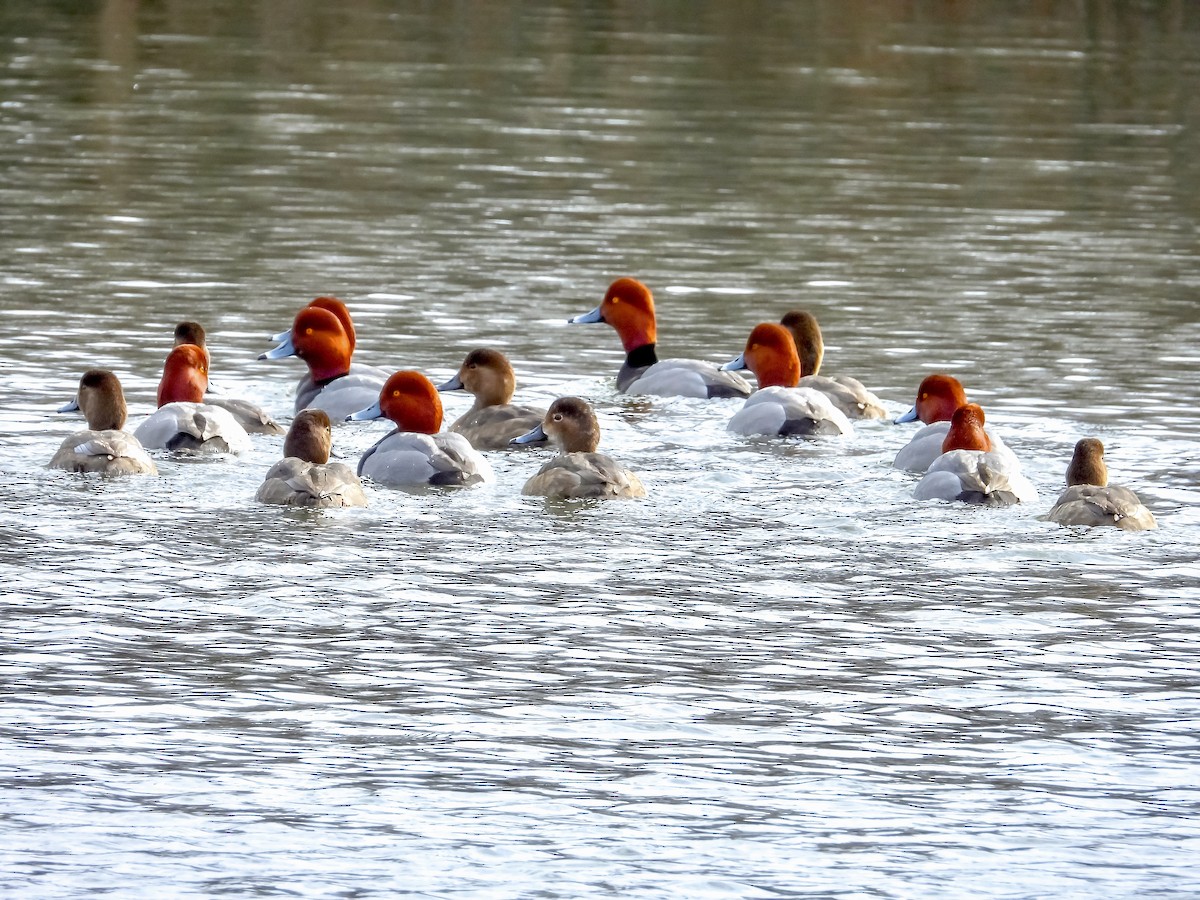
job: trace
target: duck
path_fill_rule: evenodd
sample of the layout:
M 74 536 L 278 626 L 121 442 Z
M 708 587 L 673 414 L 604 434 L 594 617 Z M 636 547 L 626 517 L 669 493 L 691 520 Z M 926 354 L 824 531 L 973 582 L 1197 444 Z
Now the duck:
M 219 453 L 241 454 L 249 451 L 252 445 L 246 431 L 228 409 L 203 402 L 207 384 L 207 363 L 204 351 L 195 344 L 181 344 L 174 347 L 166 359 L 157 395 L 158 409 L 136 427 L 134 434 L 145 448 L 208 454 Z
M 689 359 L 669 359 L 659 362 L 656 350 L 656 320 L 653 298 L 648 286 L 633 278 L 623 277 L 612 282 L 599 306 L 589 312 L 569 319 L 570 324 L 607 323 L 618 332 L 627 355 L 617 378 L 616 387 L 619 392 L 636 395 L 679 396 L 697 398 L 749 397 L 752 389 L 746 380 L 732 372 L 719 370 L 713 363 Z
M 924 473 L 943 452 L 942 446 L 948 433 L 954 412 L 968 403 L 965 391 L 958 378 L 942 373 L 935 373 L 925 377 L 919 385 L 914 406 L 894 421 L 899 424 L 919 420 L 925 424 L 897 454 L 893 462 L 893 468 L 916 473 Z M 988 428 L 987 433 L 993 452 L 1009 457 L 1011 464 L 1016 464 L 1015 457 L 1003 442 L 992 430 Z
M 1002 454 L 995 451 L 992 441 L 985 430 L 985 413 L 979 405 L 968 403 L 955 410 L 942 445 L 942 453 L 931 465 L 913 490 L 917 500 L 942 499 L 991 506 L 1006 506 L 1024 502 L 1034 502 L 1037 498 L 1036 489 L 1019 470 L 1019 465 L 1011 454 Z
M 637 475 L 622 466 L 609 456 L 598 452 L 600 429 L 594 410 L 587 401 L 574 396 L 558 398 L 552 403 L 540 423 L 526 434 L 513 439 L 513 444 L 524 445 L 549 439 L 560 451 L 523 485 L 522 495 L 541 496 L 551 499 L 626 499 L 646 497 L 646 491 Z
M 74 472 L 94 472 L 106 475 L 158 474 L 156 466 L 136 437 L 123 430 L 127 416 L 127 407 L 120 381 L 112 371 L 97 368 L 87 370 L 81 377 L 75 398 L 62 407 L 60 411 L 82 410 L 89 428 L 74 433 L 65 439 L 49 463 L 49 467 Z
M 283 458 L 272 466 L 256 493 L 256 500 L 263 503 L 321 508 L 367 506 L 367 500 L 360 479 L 350 467 L 342 463 L 329 461 L 332 445 L 332 422 L 324 410 L 306 409 L 296 414 L 284 440 Z
M 1067 488 L 1060 495 L 1047 515 L 1048 519 L 1061 525 L 1110 526 L 1131 531 L 1157 529 L 1156 519 L 1132 490 L 1119 486 L 1109 485 L 1106 465 L 1103 460 L 1104 446 L 1099 439 L 1089 437 L 1077 441 L 1066 474 Z
M 214 406 L 219 406 L 229 411 L 248 433 L 271 434 L 284 434 L 286 430 L 258 405 L 244 399 L 225 397 L 217 393 L 209 380 L 205 390 L 205 402 Z M 211 357 L 206 342 L 206 333 L 204 327 L 197 321 L 184 321 L 177 324 L 174 331 L 173 346 L 192 345 L 199 347 L 203 351 L 206 376 L 211 373 Z
M 801 376 L 797 386 L 816 389 L 827 395 L 834 404 L 850 419 L 885 419 L 888 414 L 879 398 L 858 380 L 848 376 L 828 376 L 819 374 L 824 355 L 823 339 L 819 323 L 814 315 L 804 310 L 792 310 L 784 314 L 780 322 L 790 333 L 795 343 L 800 362 Z
M 751 331 L 742 354 L 722 366 L 722 370 L 750 369 L 755 375 L 760 386 L 729 421 L 727 429 L 740 435 L 800 435 L 806 437 L 825 435 L 852 435 L 853 427 L 846 415 L 821 391 L 807 387 L 799 387 L 801 365 L 794 341 L 785 326 L 772 323 L 760 323 Z
M 463 435 L 477 450 L 498 450 L 512 448 L 512 439 L 528 432 L 542 421 L 546 411 L 526 406 L 513 405 L 511 401 L 515 388 L 515 375 L 509 360 L 499 351 L 482 347 L 468 353 L 458 371 L 451 379 L 436 387 L 439 392 L 464 390 L 474 395 L 475 401 L 471 408 L 450 426 L 449 431 Z
M 260 355 L 259 359 L 277 359 L 296 355 L 307 364 L 309 371 L 297 384 L 294 408 L 296 412 L 306 408 L 318 408 L 327 412 L 333 422 L 342 422 L 353 413 L 366 407 L 376 399 L 387 377 L 387 373 L 375 367 L 351 362 L 356 343 L 355 331 L 345 304 L 335 298 L 321 296 L 298 312 L 289 331 L 275 336 L 280 342 L 275 348 Z
M 396 424 L 396 428 L 363 453 L 357 468 L 357 474 L 381 485 L 402 487 L 419 485 L 462 486 L 491 482 L 495 478 L 490 465 L 461 434 L 440 431 L 443 412 L 437 389 L 423 374 L 407 370 L 394 373 L 386 381 L 373 404 L 350 415 L 348 420 L 371 420 L 386 417 Z

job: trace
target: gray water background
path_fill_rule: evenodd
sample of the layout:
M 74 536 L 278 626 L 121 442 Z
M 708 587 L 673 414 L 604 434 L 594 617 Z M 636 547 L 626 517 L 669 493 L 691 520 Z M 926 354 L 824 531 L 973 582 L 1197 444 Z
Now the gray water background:
M 0 3 L 0 449 L 6 501 L 0 524 L 0 892 L 10 896 L 835 897 L 1194 897 L 1200 890 L 1198 703 L 1200 278 L 1200 9 L 1188 2 L 1138 3 L 224 3 Z M 447 378 L 470 348 L 494 345 L 513 359 L 525 403 L 578 393 L 597 405 L 605 449 L 639 472 L 651 496 L 637 503 L 549 504 L 518 494 L 542 456 L 491 454 L 497 484 L 458 492 L 371 491 L 367 510 L 317 514 L 259 506 L 252 497 L 281 442 L 264 436 L 241 461 L 160 460 L 159 479 L 102 480 L 46 470 L 45 463 L 80 420 L 54 413 L 91 365 L 118 372 L 137 420 L 149 410 L 175 322 L 195 317 L 208 328 L 216 384 L 287 419 L 300 363 L 255 360 L 301 305 L 321 293 L 343 297 L 357 321 L 361 361 Z M 565 326 L 621 274 L 641 277 L 656 293 L 662 354 L 729 360 L 754 324 L 801 306 L 821 317 L 828 372 L 859 376 L 898 415 L 929 371 L 954 372 L 1019 456 L 1042 499 L 1000 511 L 912 501 L 912 479 L 889 466 L 913 428 L 866 423 L 844 442 L 752 441 L 724 431 L 738 402 L 623 398 L 611 385 L 623 352 L 609 328 Z M 1162 525 L 1148 534 L 1063 529 L 1045 522 L 1075 440 L 1101 437 L 1114 481 L 1135 488 Z M 338 428 L 334 449 L 352 461 L 385 427 L 367 422 Z M 448 418 L 469 401 L 447 396 Z

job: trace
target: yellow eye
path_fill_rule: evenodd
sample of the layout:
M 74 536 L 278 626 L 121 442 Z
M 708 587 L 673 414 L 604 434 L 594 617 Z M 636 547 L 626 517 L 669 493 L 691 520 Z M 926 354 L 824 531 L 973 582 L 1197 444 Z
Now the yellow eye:
M 399 390 L 394 390 L 392 393 L 393 398 L 394 397 L 398 397 L 402 394 Z
M 305 334 L 311 336 L 313 332 L 313 328 L 309 327 L 305 329 Z

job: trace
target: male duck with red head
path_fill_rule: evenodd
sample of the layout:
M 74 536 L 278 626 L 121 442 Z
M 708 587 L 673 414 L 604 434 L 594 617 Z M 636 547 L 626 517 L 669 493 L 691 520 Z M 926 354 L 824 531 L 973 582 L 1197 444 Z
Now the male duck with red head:
M 728 423 L 728 430 L 745 435 L 798 435 L 808 437 L 824 435 L 849 435 L 854 431 L 846 415 L 822 391 L 799 386 L 801 366 L 793 338 L 781 324 L 761 323 L 752 330 L 742 354 L 723 366 L 721 370 L 737 370 L 748 369 L 754 373 L 760 386 Z
M 961 501 L 990 506 L 1004 506 L 1037 500 L 1036 489 L 1020 472 L 1018 463 L 1011 453 L 998 453 L 984 428 L 985 416 L 982 408 L 975 404 L 967 404 L 954 411 L 942 447 L 942 453 L 929 467 L 925 475 L 914 489 L 914 498 L 921 500 L 937 499 Z
M 967 398 L 961 382 L 952 376 L 940 373 L 926 376 L 919 385 L 914 406 L 907 412 L 896 419 L 896 424 L 920 420 L 924 425 L 897 454 L 892 466 L 906 471 L 924 473 L 943 452 L 942 446 L 951 427 L 951 419 L 956 411 L 967 404 Z M 987 434 L 994 452 L 1007 455 L 1017 462 L 1007 447 L 989 428 Z
M 1107 468 L 1103 460 L 1104 446 L 1097 438 L 1084 438 L 1077 442 L 1066 475 L 1067 486 L 1047 515 L 1049 520 L 1062 525 L 1074 525 L 1091 527 L 1108 526 L 1132 531 L 1153 529 L 1157 527 L 1156 519 L 1131 489 L 1108 484 Z
M 158 410 L 138 425 L 133 434 L 146 448 L 199 453 L 244 453 L 252 449 L 249 437 L 232 413 L 222 407 L 203 402 L 207 384 L 207 355 L 202 348 L 192 344 L 181 344 L 174 347 L 165 362 L 158 392 Z
M 382 485 L 399 487 L 421 485 L 460 486 L 493 481 L 494 475 L 489 464 L 461 434 L 440 432 L 443 413 L 437 389 L 425 376 L 413 371 L 400 371 L 389 377 L 372 405 L 348 416 L 349 420 L 390 419 L 397 427 L 364 453 L 358 465 L 358 474 Z
M 388 374 L 381 369 L 351 362 L 356 343 L 356 333 L 345 304 L 333 297 L 320 297 L 298 312 L 289 331 L 275 336 L 280 342 L 275 348 L 260 355 L 259 359 L 275 359 L 297 356 L 307 364 L 309 373 L 301 378 L 296 387 L 295 411 L 310 408 L 325 410 L 333 422 L 341 422 L 349 415 L 363 408 L 376 398 Z
M 721 371 L 712 364 L 701 360 L 679 359 L 658 360 L 656 348 L 656 319 L 652 293 L 642 282 L 632 278 L 619 278 L 611 284 L 601 304 L 591 311 L 567 320 L 573 324 L 606 322 L 618 332 L 627 355 L 617 378 L 617 389 L 623 393 L 701 398 L 750 396 L 751 387 L 743 378 L 731 372 Z
M 75 432 L 64 440 L 48 466 L 75 472 L 95 472 L 107 475 L 157 474 L 156 466 L 137 439 L 123 430 L 126 420 L 127 408 L 120 382 L 115 374 L 108 370 L 92 369 L 82 375 L 75 398 L 60 408 L 60 412 L 82 410 L 87 421 L 88 429 Z

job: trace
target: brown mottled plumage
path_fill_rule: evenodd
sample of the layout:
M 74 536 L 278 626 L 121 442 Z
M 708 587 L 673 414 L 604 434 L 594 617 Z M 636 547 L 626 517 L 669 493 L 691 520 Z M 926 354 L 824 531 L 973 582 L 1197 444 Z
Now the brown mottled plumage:
M 545 411 L 511 403 L 515 388 L 515 374 L 507 358 L 499 351 L 483 348 L 470 351 L 454 378 L 437 387 L 439 391 L 465 390 L 476 398 L 472 407 L 452 424 L 448 430 L 462 435 L 477 449 L 511 449 L 513 439 L 528 432 L 542 421 Z
M 284 458 L 270 469 L 255 498 L 264 503 L 326 508 L 330 507 L 365 506 L 367 502 L 360 480 L 350 467 L 341 463 L 329 463 L 332 441 L 331 421 L 326 413 L 320 410 L 304 410 L 297 414 L 284 441 Z
M 127 408 L 119 380 L 110 370 L 93 369 L 85 372 L 80 381 L 75 402 L 64 409 L 78 408 L 83 412 L 89 429 L 76 432 L 65 439 L 49 464 L 50 467 L 78 472 L 95 472 L 112 475 L 137 474 L 157 474 L 156 466 L 136 438 L 122 430 L 126 420 Z
M 557 399 L 550 407 L 541 424 L 526 435 L 523 443 L 545 436 L 560 449 L 560 454 L 545 464 L 523 487 L 522 494 L 557 499 L 577 499 L 636 498 L 645 496 L 645 489 L 636 475 L 621 466 L 609 456 L 597 452 L 600 430 L 594 411 L 586 401 L 576 397 L 566 397 Z
M 1140 501 L 1134 492 L 1124 487 L 1108 485 L 1107 469 L 1103 459 L 1104 448 L 1100 439 L 1084 438 L 1077 442 L 1066 474 L 1067 488 L 1059 497 L 1047 516 L 1049 520 L 1063 525 L 1110 526 L 1128 530 L 1148 530 L 1158 527 L 1154 516 Z

